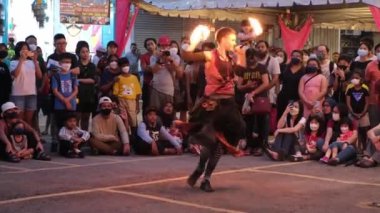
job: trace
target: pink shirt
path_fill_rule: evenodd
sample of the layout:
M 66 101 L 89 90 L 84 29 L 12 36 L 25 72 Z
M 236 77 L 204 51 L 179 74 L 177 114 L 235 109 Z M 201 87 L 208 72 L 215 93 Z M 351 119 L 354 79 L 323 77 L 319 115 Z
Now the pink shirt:
M 375 104 L 375 105 L 379 103 L 379 91 L 376 91 L 375 88 L 375 83 L 380 80 L 380 71 L 378 67 L 379 62 L 380 61 L 376 60 L 371 62 L 367 65 L 365 72 L 365 80 L 369 82 L 370 89 L 369 104 Z

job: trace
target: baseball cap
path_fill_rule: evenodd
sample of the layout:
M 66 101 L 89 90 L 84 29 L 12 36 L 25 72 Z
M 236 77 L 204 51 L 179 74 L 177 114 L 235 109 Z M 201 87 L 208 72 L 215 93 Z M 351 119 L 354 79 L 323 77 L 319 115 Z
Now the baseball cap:
M 161 35 L 158 40 L 158 44 L 161 46 L 169 46 L 171 41 L 169 36 L 167 35 Z
M 12 102 L 8 102 L 4 103 L 1 107 L 1 111 L 2 111 L 1 115 L 3 116 L 3 115 L 7 110 L 14 109 L 16 108 L 17 110 L 17 106 Z
M 107 44 L 107 48 L 111 46 L 119 47 L 118 46 L 118 44 L 114 41 L 109 41 Z
M 105 96 L 103 97 L 101 97 L 99 101 L 99 105 L 103 104 L 104 103 L 112 103 L 112 101 L 109 97 Z
M 104 53 L 106 53 L 106 49 L 102 47 L 98 47 L 96 50 L 96 51 Z

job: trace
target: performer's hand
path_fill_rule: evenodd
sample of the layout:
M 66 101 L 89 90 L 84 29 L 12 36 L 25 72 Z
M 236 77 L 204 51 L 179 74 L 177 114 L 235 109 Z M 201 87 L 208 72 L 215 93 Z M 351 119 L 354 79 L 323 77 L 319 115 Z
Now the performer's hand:
M 236 157 L 241 157 L 245 156 L 245 155 L 244 151 L 239 149 L 238 152 L 234 153 L 233 156 Z

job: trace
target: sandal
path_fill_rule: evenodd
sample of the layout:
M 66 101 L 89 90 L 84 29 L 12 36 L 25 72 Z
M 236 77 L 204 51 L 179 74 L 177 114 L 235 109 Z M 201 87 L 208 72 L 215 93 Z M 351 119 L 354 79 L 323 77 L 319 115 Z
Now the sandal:
M 262 149 L 264 154 L 272 160 L 275 161 L 283 161 L 284 157 L 283 153 L 282 151 L 276 152 L 278 155 L 277 159 L 274 157 L 273 156 L 270 152 L 275 152 L 273 151 L 269 148 L 265 148 L 263 149 Z
M 292 162 L 300 162 L 304 161 L 304 160 L 303 156 L 293 155 L 289 157 L 289 160 Z
M 45 152 L 41 151 L 39 151 L 35 156 L 35 160 L 47 161 L 51 161 L 51 157 L 46 154 Z
M 6 161 L 14 163 L 18 163 L 22 160 L 14 154 L 12 153 L 8 153 L 7 156 Z

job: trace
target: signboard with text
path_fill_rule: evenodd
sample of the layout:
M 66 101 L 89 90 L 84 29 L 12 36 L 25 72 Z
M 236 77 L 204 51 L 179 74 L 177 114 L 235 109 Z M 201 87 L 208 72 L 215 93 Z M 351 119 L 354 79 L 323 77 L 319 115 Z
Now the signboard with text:
M 73 24 L 73 23 L 80 24 L 104 25 L 110 25 L 110 0 L 60 0 L 60 23 Z

